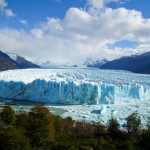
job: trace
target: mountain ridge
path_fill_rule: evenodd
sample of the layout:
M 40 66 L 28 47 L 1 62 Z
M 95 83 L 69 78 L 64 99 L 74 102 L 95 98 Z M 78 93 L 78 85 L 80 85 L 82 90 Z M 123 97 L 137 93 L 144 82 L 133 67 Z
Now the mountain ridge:
M 23 57 L 18 54 L 12 53 L 7 53 L 8 56 L 12 59 L 17 62 L 18 66 L 22 69 L 31 68 L 39 68 L 41 67 L 29 61 Z
M 19 56 L 21 55 L 9 53 L 12 55 L 10 57 L 9 54 L 5 53 L 4 52 L 0 50 L 0 71 L 10 70 L 15 69 L 19 69 L 34 68 L 39 68 L 41 67 L 27 60 L 23 57 Z
M 98 68 L 107 63 L 108 62 L 110 62 L 105 58 L 100 59 L 96 60 L 93 60 L 89 58 L 87 58 L 84 63 L 83 65 L 88 66 L 86 67 Z
M 19 68 L 16 62 L 13 60 L 5 53 L 0 50 L 0 71 L 3 71 L 11 69 L 19 69 Z
M 150 51 L 146 52 L 142 54 L 138 55 L 133 55 L 126 57 L 121 57 L 121 58 L 110 61 L 107 63 L 101 66 L 100 69 L 108 69 L 121 70 L 125 70 L 130 71 L 136 73 L 145 73 L 149 72 L 150 74 Z

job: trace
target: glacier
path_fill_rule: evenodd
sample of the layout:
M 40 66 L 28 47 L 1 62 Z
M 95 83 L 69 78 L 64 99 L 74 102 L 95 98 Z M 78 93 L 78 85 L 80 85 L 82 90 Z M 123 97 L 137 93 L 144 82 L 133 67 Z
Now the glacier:
M 84 69 L 77 68 L 79 69 L 67 68 L 69 69 L 31 69 L 13 70 L 5 71 L 0 73 L 0 99 L 25 100 L 30 101 L 41 102 L 51 104 L 77 105 L 86 104 L 92 105 L 105 104 L 121 104 L 131 102 L 132 100 L 137 101 L 143 101 L 145 102 L 150 101 L 150 75 L 136 74 L 130 72 L 124 71 L 107 70 L 93 69 L 82 68 Z

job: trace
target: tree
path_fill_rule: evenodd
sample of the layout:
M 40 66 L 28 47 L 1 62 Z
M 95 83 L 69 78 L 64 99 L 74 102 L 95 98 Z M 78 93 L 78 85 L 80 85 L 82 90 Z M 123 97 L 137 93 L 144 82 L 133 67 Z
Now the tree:
M 10 125 L 14 124 L 16 120 L 16 114 L 14 110 L 13 110 L 11 106 L 7 105 L 6 104 L 3 108 L 3 110 L 0 115 L 1 121 L 3 121 L 5 124 Z
M 149 118 L 147 124 L 147 128 L 149 132 L 150 130 L 150 118 Z
M 108 130 L 110 134 L 114 136 L 120 131 L 119 128 L 120 126 L 116 118 L 112 117 L 108 122 Z
M 36 105 L 34 108 L 33 107 L 29 113 L 28 124 L 27 133 L 31 140 L 32 145 L 35 146 L 41 147 L 43 148 L 47 148 L 50 144 L 52 140 L 53 142 L 54 137 L 54 133 L 55 133 L 53 124 L 54 120 L 54 116 L 51 114 L 47 108 L 41 105 Z
M 24 130 L 20 129 L 22 128 L 17 128 L 10 126 L 9 126 L 5 128 L 1 128 L 0 131 L 0 149 L 3 150 L 31 150 L 30 143 L 29 139 L 24 135 Z
M 138 116 L 137 112 L 132 113 L 129 117 L 126 118 L 126 126 L 128 133 L 128 134 L 133 136 L 139 134 L 141 130 L 141 121 L 140 116 Z
M 18 127 L 26 129 L 28 125 L 29 121 L 28 123 L 29 116 L 28 118 L 28 114 L 24 113 L 24 114 L 17 115 L 16 118 L 16 124 L 15 122 L 16 127 Z
M 150 143 L 149 145 L 150 141 L 150 129 L 149 129 L 145 131 L 144 132 L 141 137 L 140 142 L 140 146 L 142 149 L 149 150 L 150 148 Z
M 63 123 L 62 119 L 58 116 L 55 117 L 54 126 L 55 130 L 57 134 L 58 134 L 62 133 L 63 129 Z

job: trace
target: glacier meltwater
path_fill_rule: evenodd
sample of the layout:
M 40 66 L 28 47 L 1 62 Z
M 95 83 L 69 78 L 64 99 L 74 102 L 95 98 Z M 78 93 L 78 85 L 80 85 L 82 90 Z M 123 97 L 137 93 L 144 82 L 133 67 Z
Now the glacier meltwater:
M 73 69 L 35 69 L 15 70 L 5 71 L 0 73 L 0 99 L 25 100 L 31 101 L 42 102 L 52 104 L 72 104 L 70 105 L 79 104 L 118 104 L 123 103 L 134 100 L 139 101 L 150 101 L 150 75 L 135 74 L 133 73 L 122 71 L 105 70 L 93 69 Z

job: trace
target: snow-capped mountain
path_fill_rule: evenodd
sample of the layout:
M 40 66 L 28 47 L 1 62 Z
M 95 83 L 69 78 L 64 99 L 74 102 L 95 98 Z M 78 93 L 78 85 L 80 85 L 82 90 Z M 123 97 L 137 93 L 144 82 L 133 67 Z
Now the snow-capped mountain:
M 126 70 L 131 71 L 137 73 L 150 73 L 150 51 L 145 53 L 144 53 L 140 55 L 134 55 L 126 57 L 122 57 L 118 59 L 111 61 L 101 66 L 100 69 L 109 69 L 122 70 Z
M 17 54 L 13 53 L 7 53 L 8 56 L 18 64 L 19 68 L 25 69 L 26 68 L 38 68 L 41 67 L 29 61 L 23 57 Z
M 1 51 L 0 52 L 0 71 L 3 71 L 11 69 L 11 70 L 14 69 L 18 69 L 19 68 L 16 62 L 13 60 L 6 54 Z
M 89 67 L 98 68 L 105 64 L 109 62 L 107 59 L 103 58 L 98 60 L 94 60 L 89 58 L 87 58 L 84 63 L 85 66 Z
M 42 67 L 40 68 L 48 68 L 46 69 L 51 68 L 59 68 L 60 65 L 55 63 L 52 63 L 52 62 L 48 60 L 44 62 L 41 62 L 38 64 Z
M 53 68 L 62 68 L 75 67 L 79 67 L 76 65 L 71 64 L 68 62 L 60 64 L 58 63 L 54 63 L 48 60 L 45 62 L 40 63 L 38 64 L 42 67 L 40 68 L 48 68 L 46 69 L 50 68 L 48 69 Z

